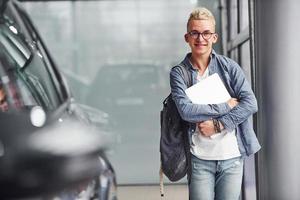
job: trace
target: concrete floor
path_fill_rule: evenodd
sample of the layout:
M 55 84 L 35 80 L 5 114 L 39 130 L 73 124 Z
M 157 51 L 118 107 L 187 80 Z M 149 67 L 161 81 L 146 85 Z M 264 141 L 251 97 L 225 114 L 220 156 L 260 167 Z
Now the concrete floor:
M 118 200 L 188 200 L 188 190 L 186 185 L 165 185 L 164 188 L 165 195 L 162 198 L 160 195 L 160 189 L 159 185 L 151 185 L 149 186 L 118 186 Z

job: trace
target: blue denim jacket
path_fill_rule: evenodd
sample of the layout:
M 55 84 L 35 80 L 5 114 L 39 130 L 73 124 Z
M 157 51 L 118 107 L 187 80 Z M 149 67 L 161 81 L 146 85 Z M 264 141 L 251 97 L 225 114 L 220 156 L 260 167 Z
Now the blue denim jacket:
M 239 104 L 232 109 L 229 106 L 226 102 L 218 104 L 193 104 L 184 92 L 187 87 L 181 71 L 178 67 L 173 67 L 170 73 L 170 81 L 172 97 L 175 102 L 182 119 L 189 122 L 189 130 L 188 130 L 190 142 L 192 134 L 195 132 L 196 127 L 196 123 L 214 118 L 218 119 L 224 126 L 226 130 L 232 130 L 236 129 L 236 133 L 239 149 L 242 156 L 254 154 L 256 152 L 261 148 L 254 131 L 250 117 L 257 111 L 257 102 L 250 85 L 246 79 L 241 67 L 231 59 L 221 55 L 219 55 L 213 50 L 211 54 L 211 59 L 208 67 L 209 69 L 209 74 L 218 73 L 220 77 L 223 81 L 231 97 L 238 99 Z M 197 83 L 197 71 L 191 66 L 190 59 L 191 54 L 190 52 L 180 64 L 185 65 L 192 75 L 192 84 Z

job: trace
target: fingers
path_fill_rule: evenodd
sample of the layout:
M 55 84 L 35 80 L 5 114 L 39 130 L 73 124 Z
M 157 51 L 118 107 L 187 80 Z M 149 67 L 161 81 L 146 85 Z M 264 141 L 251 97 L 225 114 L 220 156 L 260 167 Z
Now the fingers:
M 198 123 L 198 127 L 204 127 L 208 125 L 210 123 L 208 121 L 204 121 L 200 123 Z
M 238 99 L 234 98 L 232 98 L 228 100 L 227 103 L 230 107 L 231 109 L 238 105 L 239 101 L 238 103 Z
M 204 135 L 204 136 L 208 137 L 215 133 L 213 124 L 212 120 L 208 120 L 197 124 L 200 134 Z

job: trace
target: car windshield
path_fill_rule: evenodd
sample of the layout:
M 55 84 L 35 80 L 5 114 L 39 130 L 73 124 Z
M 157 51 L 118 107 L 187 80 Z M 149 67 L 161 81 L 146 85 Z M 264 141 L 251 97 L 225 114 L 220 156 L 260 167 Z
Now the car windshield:
M 7 111 L 11 109 L 19 109 L 26 106 L 40 105 L 46 110 L 52 110 L 57 103 L 58 100 L 56 96 L 51 93 L 53 86 L 51 79 L 47 75 L 47 71 L 43 69 L 44 63 L 43 65 L 42 56 L 33 46 L 29 46 L 23 39 L 22 35 L 20 34 L 15 26 L 11 25 L 6 21 L 2 19 L 0 25 L 0 95 L 1 111 Z
M 10 109 L 17 109 L 22 107 L 26 105 L 35 105 L 37 104 L 35 100 L 27 88 L 23 81 L 18 69 L 24 67 L 31 56 L 31 51 L 22 43 L 18 37 L 15 37 L 17 30 L 12 26 L 2 23 L 0 26 L 0 77 L 1 75 L 0 84 L 0 111 L 7 111 Z
M 4 111 L 14 108 L 15 109 L 21 108 L 25 106 L 29 106 L 38 105 L 49 111 L 53 110 L 58 107 L 63 99 L 63 95 L 61 93 L 61 87 L 47 55 L 41 42 L 36 38 L 29 40 L 25 39 L 23 33 L 27 32 L 33 35 L 37 35 L 32 27 L 27 30 L 23 30 L 25 26 L 21 26 L 16 23 L 7 15 L 3 14 L 0 19 L 0 84 L 3 96 L 7 102 Z

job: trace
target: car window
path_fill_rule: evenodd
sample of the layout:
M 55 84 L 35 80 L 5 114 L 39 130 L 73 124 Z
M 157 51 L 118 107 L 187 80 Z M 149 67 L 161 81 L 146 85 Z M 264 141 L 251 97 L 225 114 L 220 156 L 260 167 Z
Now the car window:
M 29 41 L 31 47 L 35 48 L 38 53 L 38 55 L 42 58 L 43 64 L 43 68 L 49 77 L 51 81 L 53 88 L 54 89 L 49 92 L 55 92 L 57 93 L 52 95 L 56 95 L 59 99 L 61 101 L 65 101 L 70 97 L 70 93 L 64 79 L 55 66 L 53 59 L 51 58 L 49 53 L 45 45 L 41 39 L 37 31 L 33 25 L 30 19 L 24 10 L 18 6 L 18 4 L 17 3 L 15 8 L 19 15 L 22 20 L 17 22 L 19 27 L 23 27 L 22 30 L 23 32 L 26 36 L 26 41 Z
M 14 26 L 7 23 L 0 23 L 0 41 L 1 75 L 1 84 L 6 93 L 11 106 L 15 108 L 21 107 L 27 105 L 34 105 L 36 104 L 41 106 L 46 110 L 52 110 L 59 106 L 59 98 L 57 97 L 56 90 L 48 73 L 44 66 L 42 56 L 34 45 L 29 46 L 23 39 L 22 36 Z

